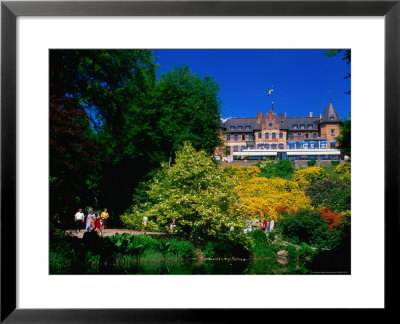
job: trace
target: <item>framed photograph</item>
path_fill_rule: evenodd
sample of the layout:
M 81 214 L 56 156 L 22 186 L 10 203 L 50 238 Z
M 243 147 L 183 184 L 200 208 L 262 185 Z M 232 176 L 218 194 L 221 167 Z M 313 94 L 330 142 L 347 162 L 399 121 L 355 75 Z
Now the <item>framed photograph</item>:
M 398 282 L 388 256 L 395 254 L 393 238 L 398 236 L 398 153 L 400 25 L 400 4 L 396 1 L 153 1 L 36 2 L 4 1 L 1 6 L 1 169 L 1 322 L 168 322 L 229 321 L 250 310 L 259 316 L 266 309 L 362 308 L 391 309 L 394 302 L 388 297 Z

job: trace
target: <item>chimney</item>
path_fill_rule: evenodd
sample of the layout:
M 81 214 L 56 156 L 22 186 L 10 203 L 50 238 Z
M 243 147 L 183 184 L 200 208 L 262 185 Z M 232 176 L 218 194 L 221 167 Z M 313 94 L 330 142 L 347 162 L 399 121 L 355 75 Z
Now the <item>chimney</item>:
M 309 112 L 309 117 L 313 117 L 313 112 Z
M 260 124 L 262 120 L 262 112 L 258 112 L 258 119 L 257 120 L 258 124 Z
M 322 120 L 322 114 L 320 113 L 319 119 Z
M 284 115 L 285 119 L 287 117 L 287 113 L 285 111 Z

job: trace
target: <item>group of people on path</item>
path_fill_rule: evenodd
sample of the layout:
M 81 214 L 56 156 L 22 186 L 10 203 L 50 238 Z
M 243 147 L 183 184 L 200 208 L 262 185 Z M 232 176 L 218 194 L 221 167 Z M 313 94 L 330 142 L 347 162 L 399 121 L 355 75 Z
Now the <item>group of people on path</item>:
M 273 219 L 269 220 L 255 220 L 249 219 L 247 225 L 244 230 L 245 232 L 246 233 L 251 231 L 256 228 L 257 228 L 266 232 L 267 233 L 273 231 L 275 223 Z
M 86 230 L 89 232 L 95 230 L 99 232 L 101 236 L 102 235 L 105 229 L 105 227 L 109 218 L 109 216 L 107 208 L 104 208 L 102 213 L 100 214 L 95 215 L 94 211 L 91 209 L 89 209 L 88 214 L 86 218 Z M 85 216 L 80 207 L 75 215 L 76 232 L 80 232 L 82 226 L 85 222 Z

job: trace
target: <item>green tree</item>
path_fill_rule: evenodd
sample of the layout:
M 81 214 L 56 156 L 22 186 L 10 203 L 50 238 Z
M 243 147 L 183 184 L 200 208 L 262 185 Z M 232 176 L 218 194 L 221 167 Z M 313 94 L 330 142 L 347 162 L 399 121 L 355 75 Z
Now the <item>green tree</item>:
M 232 190 L 234 185 L 233 181 L 229 178 L 221 168 L 216 167 L 211 158 L 203 151 L 196 151 L 189 142 L 185 142 L 182 148 L 176 152 L 175 164 L 170 167 L 165 162 L 160 172 L 148 183 L 147 201 L 137 206 L 133 206 L 131 211 L 121 217 L 124 224 L 128 227 L 140 226 L 144 216 L 148 217 L 148 223 L 151 227 L 155 224 L 163 228 L 175 219 L 177 233 L 195 240 L 211 234 L 229 233 L 232 229 L 238 233 L 244 222 L 239 217 L 235 218 L 229 212 L 236 200 Z
M 159 123 L 163 138 L 162 142 L 166 152 L 170 152 L 170 155 L 182 145 L 184 141 L 189 140 L 195 149 L 202 149 L 211 155 L 214 151 L 216 147 L 222 145 L 218 135 L 220 124 L 220 101 L 218 98 L 219 86 L 211 77 L 202 77 L 192 72 L 188 66 L 181 66 L 173 69 L 171 72 L 163 74 L 156 88 L 156 103 L 160 108 L 160 116 Z
M 340 134 L 336 138 L 337 141 L 339 145 L 339 148 L 343 150 L 343 154 L 344 153 L 350 156 L 351 156 L 351 120 L 350 118 L 344 120 L 343 124 L 339 125 L 340 129 Z

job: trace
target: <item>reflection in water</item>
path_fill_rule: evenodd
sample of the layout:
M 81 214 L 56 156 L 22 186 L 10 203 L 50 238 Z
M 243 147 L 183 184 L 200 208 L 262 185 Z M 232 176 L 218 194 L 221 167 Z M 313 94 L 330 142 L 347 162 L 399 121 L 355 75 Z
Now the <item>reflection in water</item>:
M 284 264 L 278 262 L 273 258 L 268 259 L 260 259 L 239 261 L 233 260 L 206 260 L 199 264 L 195 260 L 185 261 L 175 261 L 147 262 L 142 260 L 133 262 L 119 266 L 114 265 L 109 267 L 99 269 L 99 274 L 153 274 L 157 275 L 166 274 L 174 274 L 178 275 L 193 274 L 209 274 L 213 275 L 228 274 L 234 275 L 235 274 L 298 274 L 310 272 L 306 268 L 297 262 Z

